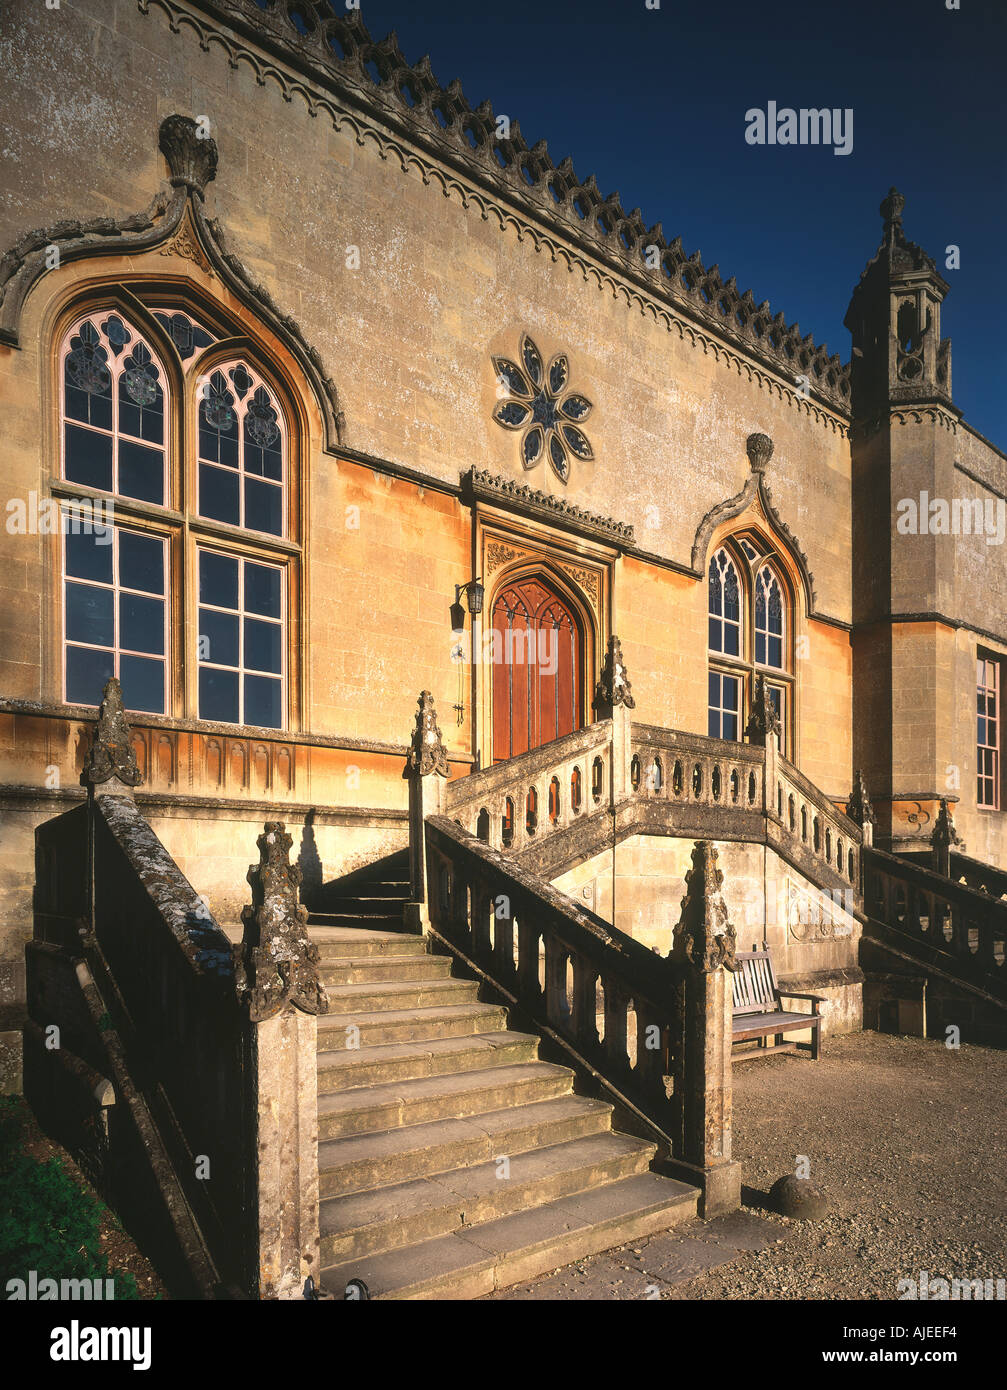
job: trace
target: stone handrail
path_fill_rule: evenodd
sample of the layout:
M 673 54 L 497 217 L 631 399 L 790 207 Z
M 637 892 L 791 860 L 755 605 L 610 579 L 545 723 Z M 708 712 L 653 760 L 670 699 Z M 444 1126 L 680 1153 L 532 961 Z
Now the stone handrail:
M 479 970 L 538 1027 L 602 1079 L 607 1088 L 665 1138 L 667 1151 L 703 1189 L 708 1213 L 726 1199 L 708 1184 L 709 1170 L 730 1162 L 730 1124 L 696 1126 L 697 1092 L 712 1084 L 704 1067 L 717 1057 L 717 1105 L 723 1122 L 724 1087 L 730 1104 L 730 991 L 719 997 L 719 1008 L 695 1010 L 695 983 L 691 965 L 654 954 L 503 854 L 470 835 L 447 816 L 432 816 L 425 821 L 430 932 Z M 686 1023 L 686 1016 L 704 1018 L 709 1034 L 698 1042 Z
M 950 876 L 956 881 L 997 900 L 1007 899 L 1007 871 L 982 862 L 952 849 L 950 853 Z
M 445 790 L 444 811 L 470 832 L 494 848 L 519 853 L 559 829 L 610 805 L 612 789 L 612 721 L 606 718 L 561 737 L 534 750 L 449 783 Z
M 912 954 L 976 984 L 1001 998 L 1007 998 L 1007 970 L 1004 963 L 1007 938 L 1007 903 L 975 888 L 951 881 L 927 868 L 866 845 L 863 850 L 864 882 L 864 907 L 870 921 L 912 948 Z

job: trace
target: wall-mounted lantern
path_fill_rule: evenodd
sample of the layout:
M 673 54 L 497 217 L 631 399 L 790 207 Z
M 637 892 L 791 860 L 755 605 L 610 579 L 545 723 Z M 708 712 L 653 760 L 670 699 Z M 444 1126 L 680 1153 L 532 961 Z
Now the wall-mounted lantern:
M 460 596 L 465 595 L 469 614 L 474 618 L 483 612 L 485 591 L 481 579 L 477 578 L 464 584 L 456 585 L 455 599 L 450 608 L 452 635 L 454 643 L 452 658 L 459 663 L 459 679 L 458 700 L 454 706 L 458 724 L 462 724 L 464 717 L 464 662 L 462 642 L 465 624 L 465 611 Z

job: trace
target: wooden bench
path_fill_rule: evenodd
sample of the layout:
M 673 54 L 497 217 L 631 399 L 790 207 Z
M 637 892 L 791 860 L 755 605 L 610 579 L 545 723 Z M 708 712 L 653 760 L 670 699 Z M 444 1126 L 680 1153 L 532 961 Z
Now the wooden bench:
M 827 1001 L 820 995 L 780 991 L 777 982 L 769 948 L 736 953 L 737 968 L 733 977 L 733 1008 L 732 1043 L 758 1040 L 757 1048 L 733 1054 L 736 1060 L 776 1050 L 794 1051 L 800 1049 L 809 1050 L 814 1061 L 820 1056 L 820 1017 L 819 1006 Z M 812 1003 L 812 1013 L 787 1012 L 781 1007 L 784 999 L 806 1000 Z M 784 1035 L 789 1032 L 809 1029 L 812 1035 L 811 1043 L 785 1042 Z M 769 1049 L 763 1040 L 774 1036 L 775 1046 Z

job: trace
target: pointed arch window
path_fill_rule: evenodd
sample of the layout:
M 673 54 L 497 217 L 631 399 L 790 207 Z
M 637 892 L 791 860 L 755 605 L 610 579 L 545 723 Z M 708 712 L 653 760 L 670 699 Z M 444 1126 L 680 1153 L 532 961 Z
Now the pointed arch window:
M 136 500 L 164 505 L 167 499 L 168 430 L 166 404 L 167 377 L 163 366 L 145 338 L 118 313 L 96 313 L 80 319 L 64 337 L 60 359 L 62 386 L 62 475 L 68 481 Z
M 711 556 L 708 573 L 709 674 L 708 679 L 708 734 L 713 737 L 739 741 L 745 726 L 757 675 L 765 676 L 768 691 L 780 717 L 783 730 L 782 749 L 786 754 L 792 749 L 795 688 L 792 653 L 793 629 L 793 607 L 789 588 L 769 545 L 760 534 L 745 532 L 729 538 Z
M 72 512 L 77 488 L 114 499 L 114 520 L 93 535 L 65 531 L 62 541 L 62 696 L 71 704 L 96 705 L 107 677 L 119 676 L 127 709 L 242 725 L 283 729 L 289 722 L 288 598 L 300 548 L 291 533 L 290 488 L 292 425 L 276 390 L 249 357 L 225 357 L 215 345 L 235 330 L 212 330 L 208 319 L 151 288 L 152 301 L 125 293 L 74 319 L 61 338 L 58 354 L 61 498 Z M 193 650 L 182 650 L 185 605 L 197 631 Z M 181 653 L 181 670 L 171 670 Z
M 242 360 L 215 369 L 201 391 L 198 415 L 199 515 L 246 529 L 277 536 L 284 536 L 285 426 L 275 398 L 260 376 Z

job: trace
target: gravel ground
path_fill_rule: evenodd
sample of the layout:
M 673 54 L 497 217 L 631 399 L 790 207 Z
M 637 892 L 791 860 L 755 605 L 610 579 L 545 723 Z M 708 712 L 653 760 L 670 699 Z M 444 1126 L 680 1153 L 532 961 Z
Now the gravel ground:
M 738 1065 L 734 1074 L 734 1156 L 742 1161 L 748 1228 L 765 1232 L 762 1249 L 727 1250 L 731 1260 L 693 1275 L 686 1256 L 705 1229 L 715 1239 L 716 1226 L 685 1229 L 601 1255 L 492 1298 L 621 1299 L 644 1296 L 643 1285 L 667 1299 L 896 1299 L 902 1278 L 1007 1278 L 1007 1186 L 1003 1162 L 1007 1124 L 1007 1060 L 1002 1052 L 970 1045 L 950 1051 L 940 1042 L 866 1032 L 827 1041 L 818 1064 L 790 1054 Z M 830 1215 L 820 1222 L 794 1221 L 767 1212 L 761 1204 L 776 1178 L 796 1170 L 799 1154 L 808 1159 L 807 1175 L 829 1195 Z

